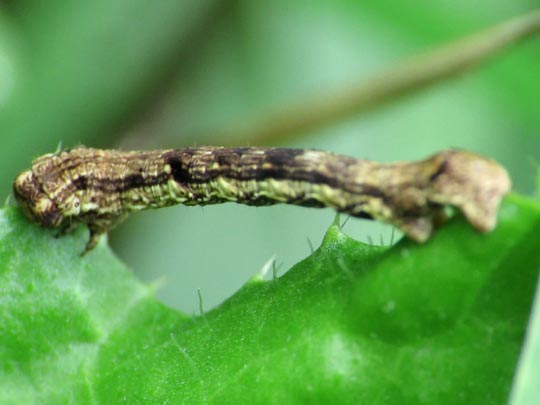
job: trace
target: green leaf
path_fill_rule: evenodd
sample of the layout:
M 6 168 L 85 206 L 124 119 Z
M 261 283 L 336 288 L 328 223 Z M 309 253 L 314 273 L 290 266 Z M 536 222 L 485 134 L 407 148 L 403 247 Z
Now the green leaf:
M 123 400 L 131 403 L 226 402 L 283 402 L 330 401 L 364 403 L 502 403 L 507 401 L 528 318 L 540 257 L 540 239 L 536 236 L 540 218 L 538 202 L 512 196 L 502 205 L 499 227 L 491 234 L 479 235 L 461 218 L 456 218 L 442 228 L 428 244 L 420 246 L 404 240 L 390 249 L 356 242 L 342 233 L 336 224 L 329 228 L 321 247 L 278 279 L 266 281 L 261 273 L 255 276 L 221 306 L 201 316 L 189 317 L 165 307 L 153 298 L 154 287 L 140 284 L 103 243 L 85 257 L 79 257 L 88 234 L 82 228 L 72 235 L 60 238 L 27 222 L 13 206 L 0 211 L 0 363 L 0 402 L 82 402 L 115 403 Z
M 534 308 L 532 312 L 527 334 L 527 340 L 521 355 L 519 368 L 517 373 L 512 391 L 512 405 L 535 405 L 540 397 L 540 387 L 538 383 L 540 372 L 540 280 L 538 280 Z

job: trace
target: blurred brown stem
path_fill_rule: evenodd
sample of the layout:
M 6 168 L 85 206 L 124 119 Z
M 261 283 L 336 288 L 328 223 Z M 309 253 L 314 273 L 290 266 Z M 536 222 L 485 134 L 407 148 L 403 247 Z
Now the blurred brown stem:
M 220 144 L 237 141 L 246 141 L 253 145 L 262 145 L 275 144 L 303 134 L 309 131 L 329 125 L 349 116 L 358 116 L 382 105 L 441 81 L 455 77 L 474 68 L 497 53 L 522 40 L 540 32 L 540 10 L 536 10 L 503 22 L 481 32 L 451 43 L 431 52 L 414 58 L 379 74 L 357 85 L 343 89 L 332 94 L 325 94 L 312 101 L 307 101 L 298 105 L 294 105 L 273 113 L 249 124 L 240 125 L 204 138 L 206 143 Z

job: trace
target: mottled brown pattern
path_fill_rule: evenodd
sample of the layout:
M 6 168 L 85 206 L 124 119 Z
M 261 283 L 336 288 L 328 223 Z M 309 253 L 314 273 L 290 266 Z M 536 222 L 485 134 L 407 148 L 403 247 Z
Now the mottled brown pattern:
M 84 252 L 93 249 L 101 235 L 116 225 L 132 211 L 178 204 L 193 205 L 213 204 L 231 201 L 251 205 L 266 205 L 285 203 L 313 207 L 329 207 L 356 217 L 372 218 L 393 224 L 414 240 L 424 242 L 444 217 L 443 206 L 450 205 L 459 208 L 474 227 L 483 233 L 495 227 L 497 210 L 501 199 L 510 189 L 510 180 L 505 170 L 494 162 L 471 152 L 456 150 L 443 151 L 419 162 L 377 163 L 317 150 L 249 147 L 241 148 L 202 147 L 160 151 L 128 152 L 80 147 L 42 156 L 34 161 L 30 170 L 22 172 L 14 181 L 14 194 L 25 214 L 40 225 L 68 232 L 78 222 L 87 223 L 91 236 Z

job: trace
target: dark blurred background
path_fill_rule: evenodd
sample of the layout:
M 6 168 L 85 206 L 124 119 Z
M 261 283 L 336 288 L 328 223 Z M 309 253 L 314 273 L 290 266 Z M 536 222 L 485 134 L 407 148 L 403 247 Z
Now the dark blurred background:
M 137 149 L 166 148 L 208 144 L 246 145 L 265 144 L 318 148 L 381 161 L 417 159 L 447 147 L 469 148 L 493 157 L 509 168 L 517 191 L 528 194 L 535 193 L 540 141 L 540 40 L 535 37 L 505 52 L 474 71 L 399 100 L 360 117 L 352 116 L 333 125 L 277 140 L 256 138 L 239 130 L 269 114 L 349 87 L 407 58 L 475 32 L 539 6 L 539 1 L 509 0 L 468 2 L 379 0 L 375 1 L 328 0 L 300 1 L 276 0 L 269 2 L 213 0 L 157 1 L 96 0 L 91 2 L 11 0 L 0 3 L 0 191 L 7 198 L 13 177 L 38 155 L 56 150 L 58 144 Z M 193 313 L 198 308 L 197 288 L 201 289 L 205 310 L 219 303 L 257 273 L 274 254 L 282 272 L 310 253 L 308 239 L 316 248 L 335 215 L 332 211 L 283 206 L 252 208 L 229 204 L 202 208 L 181 206 L 136 214 L 109 235 L 114 250 L 145 281 L 162 280 L 158 296 L 168 305 Z M 362 241 L 389 242 L 391 227 L 351 218 L 344 231 Z

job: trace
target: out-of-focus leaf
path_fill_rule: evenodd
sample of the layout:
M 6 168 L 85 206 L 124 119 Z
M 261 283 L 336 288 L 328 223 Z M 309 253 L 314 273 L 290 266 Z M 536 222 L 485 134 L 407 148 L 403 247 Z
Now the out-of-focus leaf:
M 37 154 L 54 151 L 59 142 L 72 146 L 101 134 L 102 139 L 132 116 L 134 109 L 154 87 L 165 80 L 164 75 L 170 74 L 171 66 L 179 67 L 183 61 L 180 54 L 191 45 L 192 35 L 214 8 L 216 0 L 194 0 L 178 2 L 162 1 L 96 1 L 76 3 L 59 0 L 41 6 L 13 5 L 13 23 L 17 28 L 19 51 L 23 52 L 14 93 L 4 107 L 0 109 L 0 132 L 3 136 L 0 164 L 0 195 L 6 195 L 8 182 L 14 177 L 17 168 L 22 169 Z

